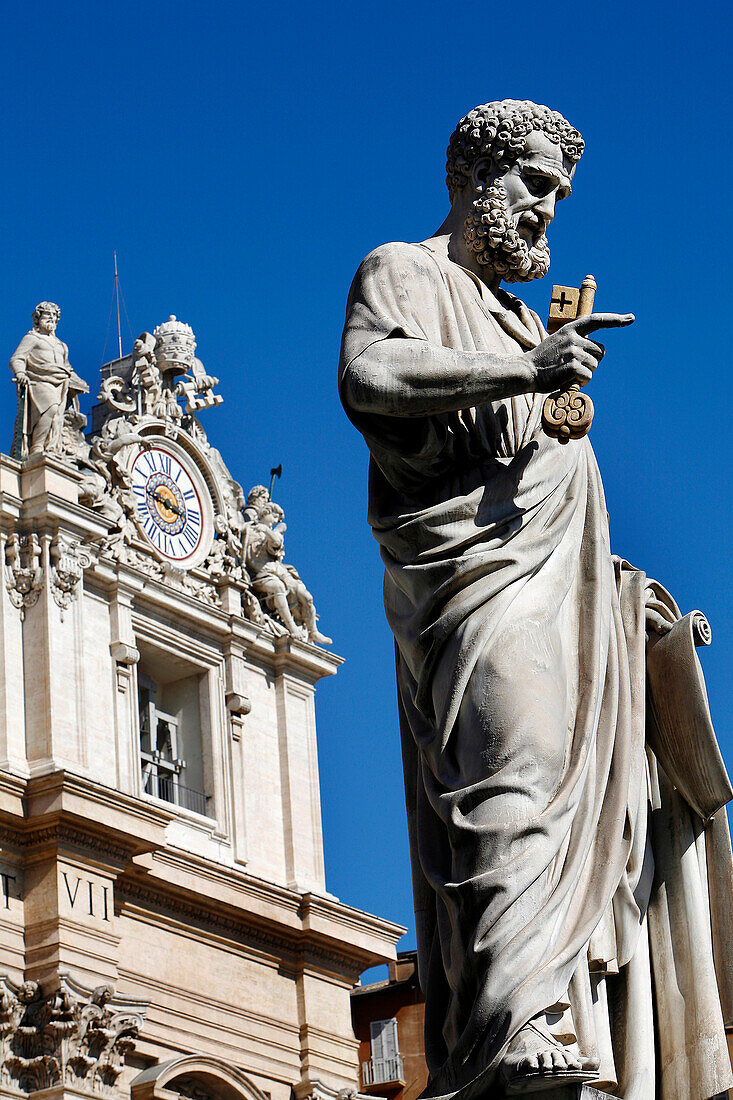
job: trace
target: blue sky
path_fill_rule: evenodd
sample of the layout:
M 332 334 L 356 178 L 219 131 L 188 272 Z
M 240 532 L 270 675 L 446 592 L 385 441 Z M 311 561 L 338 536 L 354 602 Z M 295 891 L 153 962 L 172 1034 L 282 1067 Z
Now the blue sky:
M 604 337 L 608 351 L 591 387 L 597 413 L 591 435 L 604 474 L 614 549 L 669 587 L 685 611 L 700 606 L 712 622 L 714 641 L 702 657 L 724 754 L 733 765 L 733 723 L 728 674 L 733 653 L 729 432 L 731 397 L 727 318 L 730 298 L 731 20 L 729 4 L 575 3 L 327 3 L 55 2 L 4 5 L 0 72 L 6 165 L 1 186 L 0 342 L 9 356 L 39 299 L 55 299 L 63 309 L 59 333 L 70 346 L 72 364 L 95 387 L 105 341 L 112 289 L 112 252 L 116 250 L 133 335 L 174 313 L 193 326 L 204 365 L 220 378 L 225 404 L 205 417 L 205 428 L 244 487 L 266 480 L 271 466 L 284 463 L 278 494 L 288 521 L 287 554 L 316 596 L 323 627 L 348 663 L 318 693 L 318 720 L 327 868 L 329 888 L 344 900 L 411 926 L 403 945 L 414 943 L 391 640 L 381 609 L 381 572 L 377 549 L 365 524 L 367 451 L 338 404 L 334 379 L 348 285 L 362 256 L 385 240 L 422 240 L 442 222 L 446 209 L 444 150 L 456 120 L 478 103 L 507 96 L 536 99 L 562 111 L 584 134 L 588 145 L 569 200 L 549 232 L 553 260 L 549 278 L 520 292 L 545 316 L 552 282 L 577 284 L 588 271 L 597 276 L 597 308 L 637 313 L 634 327 Z M 0 437 L 10 446 L 14 397 L 8 374 L 0 409 Z

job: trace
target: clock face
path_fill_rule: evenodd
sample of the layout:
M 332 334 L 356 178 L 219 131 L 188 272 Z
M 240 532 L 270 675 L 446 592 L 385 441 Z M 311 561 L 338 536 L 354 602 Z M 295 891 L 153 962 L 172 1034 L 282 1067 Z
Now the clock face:
M 152 446 L 139 452 L 132 465 L 131 476 L 139 523 L 143 533 L 162 556 L 183 566 L 192 565 L 192 559 L 200 560 L 202 555 L 204 532 L 208 525 L 206 521 L 204 491 L 196 471 L 165 446 Z

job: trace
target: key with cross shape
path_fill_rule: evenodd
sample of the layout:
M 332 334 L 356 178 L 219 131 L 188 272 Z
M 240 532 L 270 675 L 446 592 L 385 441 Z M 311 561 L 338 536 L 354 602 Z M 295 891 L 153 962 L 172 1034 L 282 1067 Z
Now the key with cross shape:
M 548 334 L 552 334 L 566 322 L 575 318 L 578 314 L 578 308 L 580 292 L 579 288 L 555 285 L 553 287 L 547 327 Z
M 545 400 L 542 413 L 542 422 L 545 433 L 558 439 L 560 443 L 566 444 L 571 439 L 578 439 L 586 435 L 592 423 L 594 412 L 593 403 L 588 395 L 580 391 L 580 387 L 576 383 L 565 392 L 549 395 Z M 556 331 L 564 324 L 578 317 L 590 315 L 593 311 L 596 283 L 593 275 L 587 275 L 579 288 L 553 286 L 547 329 L 550 334 Z

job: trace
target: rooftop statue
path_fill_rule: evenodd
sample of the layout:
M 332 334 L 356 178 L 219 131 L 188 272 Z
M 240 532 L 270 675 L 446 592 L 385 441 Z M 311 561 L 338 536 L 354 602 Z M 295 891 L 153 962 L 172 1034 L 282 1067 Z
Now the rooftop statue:
M 550 257 L 546 233 L 559 201 L 569 196 L 584 144 L 579 132 L 558 113 L 532 103 L 510 100 L 478 106 L 459 123 L 448 146 L 447 179 L 451 208 L 439 230 L 420 244 L 384 244 L 363 260 L 350 291 L 340 364 L 341 401 L 371 450 L 369 517 L 385 565 L 385 610 L 396 640 L 397 676 L 421 981 L 426 999 L 426 1053 L 430 1075 L 425 1097 L 476 1100 L 584 1083 L 627 1100 L 704 1100 L 733 1086 L 723 1023 L 733 1023 L 733 958 L 720 939 L 730 917 L 733 864 L 724 804 L 732 794 L 712 730 L 695 645 L 710 639 L 701 615 L 683 617 L 665 589 L 611 553 L 604 492 L 585 421 L 578 438 L 560 428 L 605 353 L 593 332 L 630 325 L 632 314 L 594 313 L 571 320 L 549 336 L 538 316 L 500 284 L 544 277 Z
M 67 345 L 54 334 L 60 317 L 60 309 L 55 303 L 43 301 L 38 304 L 33 313 L 33 327 L 23 338 L 10 359 L 10 366 L 18 391 L 18 410 L 12 451 L 13 457 L 24 458 L 29 454 L 62 452 L 64 419 L 68 406 L 72 407 L 78 419 L 78 394 L 88 392 L 88 386 L 72 369 L 69 362 Z
M 287 529 L 282 508 L 270 500 L 269 491 L 263 486 L 255 486 L 248 495 L 244 516 L 247 522 L 245 530 L 245 563 L 252 582 L 253 590 L 270 612 L 276 614 L 288 634 L 297 637 L 303 633 L 305 639 L 319 645 L 331 644 L 331 639 L 317 629 L 317 616 L 313 598 L 294 567 L 284 563 L 284 534 Z

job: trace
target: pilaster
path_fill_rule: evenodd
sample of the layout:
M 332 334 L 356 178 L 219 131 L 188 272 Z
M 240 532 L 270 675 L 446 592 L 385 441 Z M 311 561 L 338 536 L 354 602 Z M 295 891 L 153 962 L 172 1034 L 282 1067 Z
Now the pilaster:
M 112 863 L 111 853 L 97 856 L 68 842 L 53 829 L 39 831 L 32 850 L 25 859 L 26 979 L 38 981 L 44 988 L 55 989 L 60 973 L 71 972 L 93 987 L 106 983 L 114 984 L 118 976 L 117 966 L 120 937 L 115 916 L 114 891 L 117 874 L 125 863 L 119 858 Z
M 129 576 L 121 575 L 119 569 L 108 589 L 110 621 L 110 653 L 114 669 L 114 715 L 118 789 L 131 794 L 138 794 L 140 789 L 140 775 L 137 737 L 137 706 L 135 669 L 140 657 L 133 628 L 132 615 L 135 598 L 143 588 L 143 581 L 128 570 Z
M 251 712 L 251 704 L 246 688 L 246 668 L 243 643 L 232 634 L 224 646 L 226 722 L 226 734 L 230 747 L 233 793 L 232 816 L 232 836 L 235 860 L 240 864 L 246 864 L 248 858 L 246 820 L 247 779 L 242 740 L 246 733 L 246 716 Z
M 0 534 L 0 770 L 20 775 L 27 775 L 25 714 L 24 701 L 26 688 L 23 654 L 23 617 L 27 604 L 39 597 L 40 577 L 25 572 L 19 559 L 14 572 L 7 560 L 9 539 L 13 539 L 13 547 L 18 545 L 17 535 L 9 534 L 4 522 Z M 3 514 L 2 519 L 7 522 L 7 517 Z
M 13 835 L 0 831 L 0 974 L 6 974 L 13 980 L 20 983 L 24 980 L 25 960 L 25 912 L 24 908 L 25 882 L 23 850 Z
M 317 751 L 315 728 L 315 683 L 321 676 L 332 674 L 342 661 L 338 658 L 284 636 L 275 641 L 274 680 L 276 689 L 287 882 L 290 887 L 303 891 L 325 892 L 325 879 Z
M 70 608 L 59 605 L 54 588 L 51 548 L 53 539 L 48 531 L 39 536 L 43 584 L 38 601 L 26 610 L 23 626 L 23 656 L 25 675 L 26 752 L 31 774 L 66 767 L 87 769 L 87 746 L 84 731 L 85 720 L 84 663 L 81 602 L 74 600 Z
M 115 890 L 118 877 L 134 857 L 157 850 L 165 843 L 165 827 L 172 815 L 78 777 L 58 772 L 27 781 L 3 777 L 0 786 L 0 916 L 0 973 L 21 984 L 23 980 L 39 982 L 47 991 L 57 988 L 61 975 L 69 972 L 92 987 L 117 981 L 120 935 L 115 908 Z

